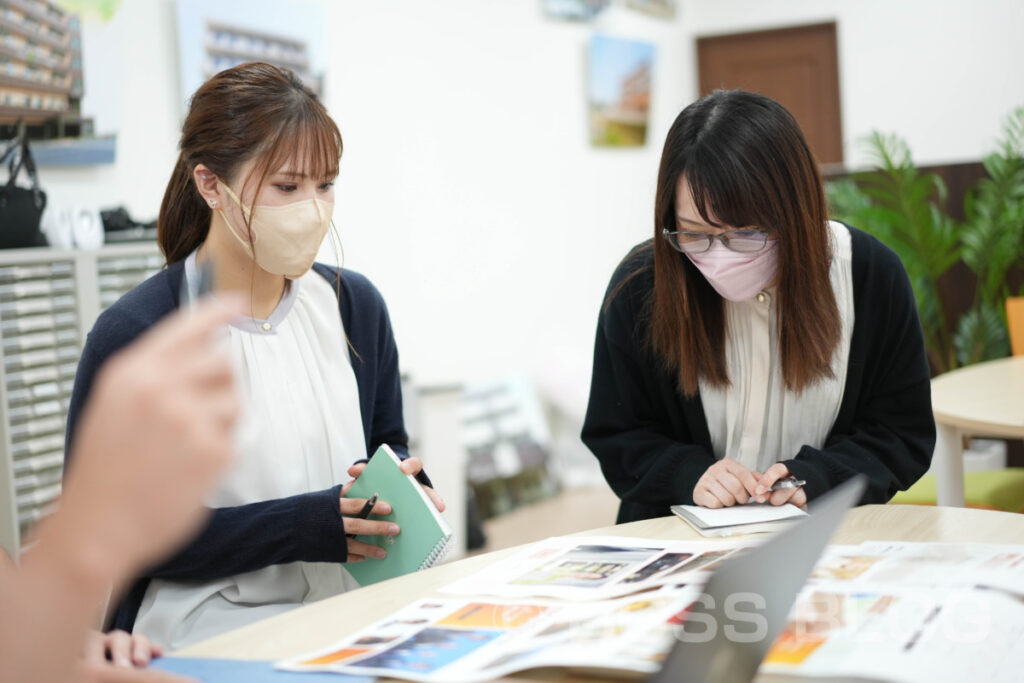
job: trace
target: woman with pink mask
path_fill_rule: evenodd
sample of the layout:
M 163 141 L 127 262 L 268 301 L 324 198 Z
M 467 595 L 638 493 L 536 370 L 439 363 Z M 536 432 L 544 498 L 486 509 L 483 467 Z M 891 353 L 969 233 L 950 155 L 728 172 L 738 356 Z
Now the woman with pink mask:
M 857 473 L 867 474 L 869 484 L 862 503 L 883 503 L 916 481 L 929 467 L 935 439 L 928 366 L 912 288 L 899 258 L 871 235 L 829 219 L 816 163 L 795 120 L 782 106 L 767 97 L 743 91 L 716 91 L 685 108 L 670 128 L 663 150 L 656 191 L 654 238 L 633 248 L 613 274 L 600 314 L 595 345 L 591 392 L 582 437 L 600 462 L 605 477 L 621 500 L 619 523 L 666 515 L 673 504 L 694 504 L 715 508 L 755 501 L 803 505 Z M 781 478 L 794 482 L 790 488 L 771 490 Z
M 405 460 L 401 468 L 417 477 L 440 509 L 444 508 L 416 458 L 408 458 L 396 346 L 384 300 L 368 279 L 352 271 L 314 262 L 331 222 L 342 142 L 338 128 L 316 96 L 287 69 L 251 62 L 220 72 L 202 85 L 192 97 L 180 140 L 180 154 L 168 182 L 158 218 L 158 240 L 168 267 L 123 297 L 99 317 L 84 346 L 69 411 L 67 452 L 73 453 L 78 416 L 87 405 L 96 373 L 116 351 L 185 303 L 212 263 L 212 299 L 230 291 L 241 294 L 247 315 L 223 327 L 221 340 L 234 365 L 243 408 L 236 436 L 237 460 L 207 501 L 210 520 L 174 555 L 146 569 L 117 597 L 112 626 L 144 635 L 170 650 L 358 586 L 343 564 L 355 561 L 377 562 L 387 550 L 360 542 L 348 534 L 397 535 L 401 530 L 394 524 L 357 518 L 365 501 L 346 497 L 346 480 L 360 475 L 368 456 L 385 443 Z M 387 515 L 391 507 L 382 500 L 372 512 Z

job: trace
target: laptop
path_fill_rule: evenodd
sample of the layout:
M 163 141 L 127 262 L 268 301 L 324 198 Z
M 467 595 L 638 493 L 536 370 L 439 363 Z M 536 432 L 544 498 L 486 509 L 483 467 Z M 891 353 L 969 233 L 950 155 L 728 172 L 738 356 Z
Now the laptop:
M 706 585 L 701 598 L 691 608 L 661 671 L 651 679 L 653 683 L 739 683 L 751 681 L 775 639 L 784 626 L 791 607 L 825 547 L 849 509 L 860 499 L 866 484 L 865 476 L 859 475 L 811 503 L 809 516 L 782 531 L 765 543 L 721 564 Z

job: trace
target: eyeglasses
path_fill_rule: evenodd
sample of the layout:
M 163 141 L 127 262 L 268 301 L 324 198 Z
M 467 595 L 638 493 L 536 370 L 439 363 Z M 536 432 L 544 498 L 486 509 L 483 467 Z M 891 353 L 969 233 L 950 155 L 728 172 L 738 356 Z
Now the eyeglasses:
M 663 228 L 662 235 L 672 247 L 683 253 L 690 254 L 696 254 L 708 251 L 716 239 L 720 240 L 725 247 L 733 251 L 744 253 L 753 253 L 761 250 L 765 247 L 768 235 L 766 231 L 748 228 L 731 230 L 714 235 L 702 232 L 692 231 L 671 231 Z

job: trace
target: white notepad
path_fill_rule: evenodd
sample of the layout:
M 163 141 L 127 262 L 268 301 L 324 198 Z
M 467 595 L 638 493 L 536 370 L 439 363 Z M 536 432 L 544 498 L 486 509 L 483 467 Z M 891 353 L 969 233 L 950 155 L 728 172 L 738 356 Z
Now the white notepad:
M 798 507 L 788 503 L 781 506 L 774 506 L 769 504 L 750 503 L 715 509 L 689 505 L 677 505 L 671 507 L 671 511 L 689 524 L 703 536 L 719 536 L 776 531 L 793 521 L 807 515 L 805 511 Z

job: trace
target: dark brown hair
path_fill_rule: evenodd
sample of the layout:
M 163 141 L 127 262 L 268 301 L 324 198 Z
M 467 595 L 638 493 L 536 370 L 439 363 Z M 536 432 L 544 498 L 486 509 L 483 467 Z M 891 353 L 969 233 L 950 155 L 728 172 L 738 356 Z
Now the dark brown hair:
M 700 378 L 717 387 L 730 385 L 725 358 L 726 321 L 723 301 L 687 257 L 673 249 L 662 236 L 662 229 L 677 230 L 675 200 L 680 177 L 685 176 L 701 217 L 710 224 L 735 227 L 754 226 L 770 231 L 778 241 L 777 324 L 782 374 L 787 388 L 798 393 L 821 378 L 834 376 L 830 365 L 841 331 L 839 314 L 829 276 L 832 250 L 822 183 L 812 154 L 793 116 L 777 102 L 757 94 L 738 90 L 713 92 L 688 106 L 678 115 L 667 136 L 660 164 L 655 205 L 654 286 L 649 303 L 650 323 L 647 342 L 669 369 L 677 371 L 679 387 L 687 395 L 696 395 Z
M 245 184 L 256 178 L 257 195 L 267 177 L 292 159 L 302 165 L 302 170 L 316 179 L 331 180 L 337 175 L 342 148 L 340 131 L 316 96 L 289 70 L 268 64 L 256 62 L 243 64 L 220 72 L 201 86 L 192 97 L 179 144 L 180 155 L 164 194 L 158 219 L 158 241 L 168 264 L 186 257 L 206 239 L 212 212 L 193 183 L 193 172 L 197 165 L 204 164 L 223 182 L 233 186 L 239 166 L 252 158 L 259 160 Z M 231 187 L 241 197 L 243 188 Z

